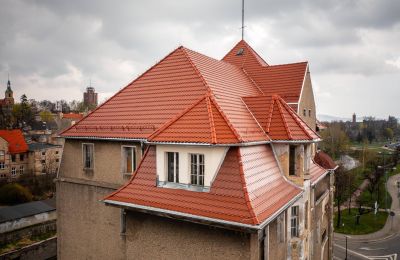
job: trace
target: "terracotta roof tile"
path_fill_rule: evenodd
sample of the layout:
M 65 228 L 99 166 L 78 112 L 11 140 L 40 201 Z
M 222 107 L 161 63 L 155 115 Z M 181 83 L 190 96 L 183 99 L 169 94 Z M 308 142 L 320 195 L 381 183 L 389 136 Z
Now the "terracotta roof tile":
M 63 114 L 62 117 L 62 118 L 71 119 L 75 119 L 79 120 L 83 118 L 83 115 L 78 113 L 65 113 L 67 114 Z
M 333 170 L 337 168 L 338 165 L 337 165 L 329 155 L 324 152 L 320 150 L 318 151 L 317 151 L 314 157 L 314 159 L 315 163 L 316 163 L 325 169 L 329 170 Z
M 306 124 L 297 114 L 293 109 L 288 106 L 282 98 L 276 95 L 271 96 L 266 96 L 244 97 L 242 98 L 248 108 L 256 119 L 272 140 L 314 140 L 319 139 L 319 136 L 309 127 Z
M 117 191 L 108 196 L 105 200 L 124 202 L 144 206 L 152 207 L 201 216 L 247 224 L 256 225 L 261 223 L 302 191 L 285 180 L 280 173 L 270 147 L 266 146 L 255 146 L 239 148 L 235 147 L 230 148 L 213 183 L 209 192 L 198 192 L 179 189 L 164 188 L 156 187 L 156 155 L 154 146 L 150 146 L 137 170 L 129 183 Z
M 28 146 L 23 135 L 22 131 L 19 129 L 15 129 L 13 130 L 0 130 L 0 137 L 7 141 L 8 143 L 8 148 L 10 153 L 13 154 L 20 153 L 24 153 L 28 151 Z
M 313 184 L 315 184 L 321 177 L 322 176 L 328 172 L 328 170 L 323 168 L 316 163 L 315 164 L 314 160 L 311 160 L 310 170 L 311 182 Z

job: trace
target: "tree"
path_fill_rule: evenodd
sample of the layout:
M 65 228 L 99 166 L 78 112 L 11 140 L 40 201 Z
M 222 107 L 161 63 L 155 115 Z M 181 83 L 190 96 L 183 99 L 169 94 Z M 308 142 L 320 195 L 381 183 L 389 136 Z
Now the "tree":
M 346 172 L 343 167 L 344 166 L 339 166 L 337 170 L 335 172 L 335 190 L 334 197 L 335 195 L 336 204 L 338 208 L 337 228 L 339 228 L 341 223 L 341 206 L 343 202 L 347 187 L 347 179 Z
M 339 156 L 347 151 L 349 142 L 349 139 L 346 134 L 341 128 L 340 124 L 336 122 L 334 122 L 323 132 L 321 134 L 322 139 L 323 137 L 322 149 L 327 152 L 330 156 L 334 158 L 338 158 Z
M 392 129 L 390 128 L 385 128 L 383 134 L 384 137 L 388 140 L 392 140 L 394 135 L 394 133 Z
M 16 204 L 23 203 L 31 201 L 33 197 L 30 191 L 21 185 L 17 183 L 10 183 L 5 185 L 0 188 L 0 203 L 8 205 L 14 205 Z
M 29 103 L 26 95 L 24 94 L 23 94 L 20 99 L 20 103 L 18 104 L 14 104 L 12 112 L 14 126 L 17 127 L 21 127 L 24 125 L 28 124 L 34 120 L 34 116 Z
M 54 118 L 52 113 L 49 111 L 45 110 L 43 111 L 42 111 L 39 113 L 41 120 L 45 122 L 49 122 L 53 120 L 53 118 Z

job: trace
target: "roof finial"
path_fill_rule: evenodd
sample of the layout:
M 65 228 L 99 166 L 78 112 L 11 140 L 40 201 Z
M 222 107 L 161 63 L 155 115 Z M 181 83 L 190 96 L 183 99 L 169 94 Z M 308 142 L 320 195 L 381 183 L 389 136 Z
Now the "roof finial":
M 242 33 L 242 41 L 244 38 L 244 27 L 245 29 L 244 22 L 244 0 L 242 0 L 242 25 L 241 29 Z

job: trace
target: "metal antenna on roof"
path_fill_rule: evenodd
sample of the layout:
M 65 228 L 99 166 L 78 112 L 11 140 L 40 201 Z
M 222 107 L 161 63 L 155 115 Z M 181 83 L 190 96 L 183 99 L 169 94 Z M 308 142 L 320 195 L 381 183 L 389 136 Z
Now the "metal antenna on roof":
M 242 25 L 241 29 L 242 33 L 242 41 L 244 38 L 244 27 L 245 29 L 244 22 L 244 0 L 242 0 Z

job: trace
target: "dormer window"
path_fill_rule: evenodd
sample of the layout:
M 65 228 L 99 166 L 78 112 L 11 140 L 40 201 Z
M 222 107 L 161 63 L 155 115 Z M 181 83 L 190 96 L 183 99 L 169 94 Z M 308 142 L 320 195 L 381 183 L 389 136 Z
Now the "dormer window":
M 168 182 L 174 182 L 179 183 L 179 153 L 175 152 L 167 152 L 167 168 L 168 178 Z
M 190 154 L 191 166 L 191 184 L 193 185 L 204 186 L 204 154 Z

